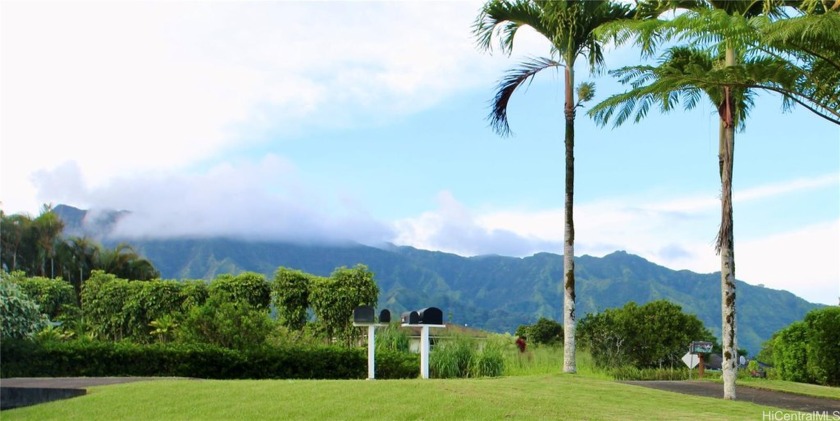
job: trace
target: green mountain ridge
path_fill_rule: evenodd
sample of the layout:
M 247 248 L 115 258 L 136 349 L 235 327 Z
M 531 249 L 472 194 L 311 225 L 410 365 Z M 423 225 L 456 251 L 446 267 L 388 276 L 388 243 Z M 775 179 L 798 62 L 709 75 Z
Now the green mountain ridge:
M 263 273 L 271 280 L 277 268 L 283 266 L 326 277 L 337 267 L 365 264 L 374 272 L 380 289 L 379 306 L 397 313 L 431 306 L 442 308 L 446 321 L 497 332 L 514 332 L 519 325 L 531 324 L 541 317 L 562 321 L 562 255 L 542 253 L 522 258 L 492 255 L 471 257 L 394 245 L 374 247 L 357 244 L 299 244 L 219 238 L 181 238 L 177 239 L 139 239 L 128 242 L 152 262 L 165 279 L 211 279 L 220 274 L 247 271 Z M 621 306 L 631 301 L 642 304 L 663 298 L 681 306 L 685 312 L 696 314 L 712 332 L 719 336 L 721 321 L 720 273 L 700 274 L 685 270 L 672 270 L 623 251 L 617 251 L 603 257 L 583 256 L 575 257 L 577 317 Z M 803 317 L 809 311 L 823 305 L 808 302 L 787 291 L 770 289 L 737 281 L 738 301 L 738 346 L 755 355 L 774 332 Z

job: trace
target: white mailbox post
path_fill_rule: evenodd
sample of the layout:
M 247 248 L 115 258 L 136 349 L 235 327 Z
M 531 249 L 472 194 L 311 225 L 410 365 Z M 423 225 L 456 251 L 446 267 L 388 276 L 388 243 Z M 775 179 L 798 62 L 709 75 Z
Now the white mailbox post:
M 440 328 L 445 328 L 442 319 L 442 311 L 435 307 L 429 307 L 420 310 L 403 313 L 401 319 L 403 327 L 417 326 L 421 326 L 421 342 L 420 344 L 421 362 L 420 370 L 422 379 L 429 379 L 429 365 L 430 343 L 429 332 L 431 327 Z
M 354 320 L 353 325 L 357 327 L 367 327 L 368 349 L 368 380 L 375 380 L 375 328 L 388 326 L 390 319 L 390 312 L 386 309 L 381 311 L 378 323 L 374 318 L 374 312 L 372 307 L 366 306 L 355 308 L 353 316 Z

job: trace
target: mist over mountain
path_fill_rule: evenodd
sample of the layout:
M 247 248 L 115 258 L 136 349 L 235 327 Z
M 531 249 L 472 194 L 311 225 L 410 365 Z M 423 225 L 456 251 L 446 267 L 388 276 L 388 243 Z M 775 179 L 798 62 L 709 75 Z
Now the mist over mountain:
M 253 241 L 237 238 L 212 237 L 164 238 L 137 238 L 127 241 L 153 263 L 165 279 L 211 279 L 220 274 L 246 271 L 263 272 L 270 280 L 278 267 L 289 267 L 325 277 L 338 267 L 365 264 L 373 271 L 380 289 L 380 307 L 396 312 L 432 306 L 441 308 L 447 321 L 498 332 L 513 332 L 519 325 L 534 323 L 540 316 L 562 321 L 562 256 L 550 253 L 540 253 L 527 257 L 485 256 L 469 257 L 390 244 L 376 247 L 352 243 Z M 577 317 L 624 305 L 631 301 L 642 304 L 663 298 L 681 306 L 685 312 L 696 314 L 717 336 L 721 329 L 719 273 L 700 274 L 689 271 L 675 271 L 620 250 L 603 257 L 576 256 Z M 775 331 L 803 317 L 809 311 L 822 305 L 810 303 L 787 291 L 770 289 L 737 281 L 738 299 L 738 345 L 754 354 Z M 54 209 L 66 223 L 65 235 L 89 235 L 106 243 L 120 241 L 109 234 L 126 212 L 93 214 L 60 204 Z

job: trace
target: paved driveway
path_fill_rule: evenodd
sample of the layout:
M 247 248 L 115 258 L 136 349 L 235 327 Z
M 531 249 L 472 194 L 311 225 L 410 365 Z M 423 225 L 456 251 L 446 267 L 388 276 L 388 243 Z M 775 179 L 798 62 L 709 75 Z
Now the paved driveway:
M 740 385 L 736 385 L 736 400 L 751 402 L 761 405 L 812 413 L 817 412 L 825 412 L 830 415 L 828 419 L 834 419 L 840 417 L 840 399 L 822 398 L 776 391 L 764 390 Z M 723 384 L 709 381 L 629 381 L 623 383 L 673 392 L 708 397 L 723 398 Z M 832 418 L 836 413 L 837 417 Z

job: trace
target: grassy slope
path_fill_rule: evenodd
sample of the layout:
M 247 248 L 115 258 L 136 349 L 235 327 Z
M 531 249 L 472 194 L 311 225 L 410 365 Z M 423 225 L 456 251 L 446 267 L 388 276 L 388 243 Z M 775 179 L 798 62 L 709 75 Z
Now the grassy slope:
M 463 420 L 515 418 L 519 419 L 564 419 L 587 420 L 644 419 L 648 420 L 711 419 L 761 419 L 763 411 L 777 410 L 744 402 L 689 396 L 622 384 L 608 380 L 578 375 L 537 375 L 484 379 L 450 380 L 400 380 L 292 381 L 280 380 L 248 381 L 167 380 L 95 387 L 90 388 L 87 396 L 3 412 L 2 420 L 82 419 L 86 420 L 213 419 L 372 419 L 405 420 L 426 419 Z

